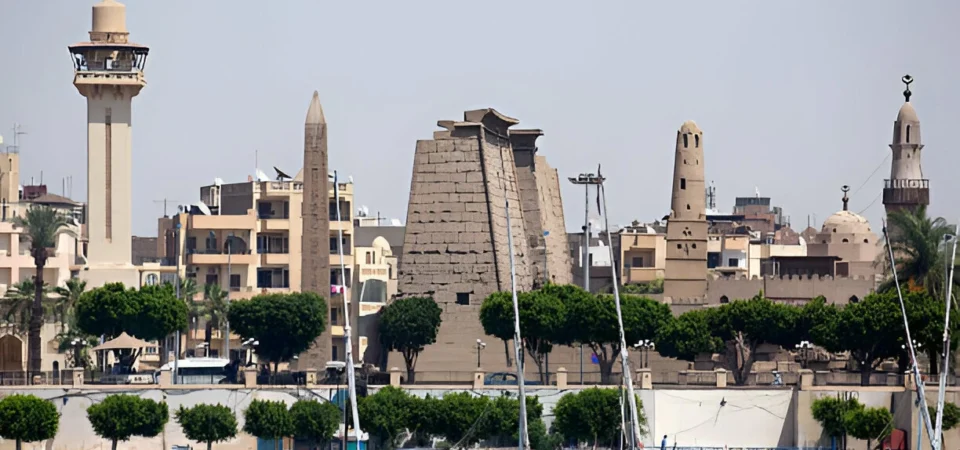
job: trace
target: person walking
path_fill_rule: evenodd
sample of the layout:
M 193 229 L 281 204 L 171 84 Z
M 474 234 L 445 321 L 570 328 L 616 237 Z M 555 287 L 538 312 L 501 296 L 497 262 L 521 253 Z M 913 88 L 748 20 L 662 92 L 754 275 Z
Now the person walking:
M 667 448 L 667 435 L 664 435 L 661 444 L 661 450 L 666 450 Z

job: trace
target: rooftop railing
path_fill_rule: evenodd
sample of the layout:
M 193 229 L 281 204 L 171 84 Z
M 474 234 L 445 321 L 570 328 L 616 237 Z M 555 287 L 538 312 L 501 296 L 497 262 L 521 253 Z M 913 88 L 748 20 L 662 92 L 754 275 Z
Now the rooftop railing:
M 887 189 L 914 188 L 929 189 L 929 179 L 884 179 L 884 188 Z

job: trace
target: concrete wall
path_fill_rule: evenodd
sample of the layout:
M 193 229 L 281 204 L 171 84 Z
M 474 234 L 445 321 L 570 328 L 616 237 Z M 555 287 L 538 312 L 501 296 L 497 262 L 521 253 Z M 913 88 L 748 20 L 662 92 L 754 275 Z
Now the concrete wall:
M 846 304 L 853 295 L 860 299 L 874 291 L 876 283 L 873 277 L 836 278 L 827 276 L 821 277 L 774 277 L 770 276 L 751 279 L 731 277 L 708 279 L 708 286 L 706 304 L 719 304 L 722 296 L 731 301 L 738 299 L 751 298 L 762 290 L 766 297 L 776 300 L 789 301 L 804 301 L 822 295 L 831 303 Z
M 868 406 L 890 408 L 895 418 L 895 427 L 906 431 L 913 446 L 917 436 L 910 437 L 916 422 L 916 409 L 913 405 L 911 392 L 899 387 L 852 387 L 846 391 L 814 388 L 810 390 L 776 389 L 659 389 L 638 391 L 650 432 L 643 438 L 644 446 L 657 448 L 663 435 L 668 435 L 668 445 L 682 447 L 749 447 L 756 448 L 829 446 L 829 439 L 822 437 L 822 429 L 809 412 L 814 399 L 825 396 L 852 395 Z M 25 445 L 24 449 L 70 450 L 109 448 L 109 443 L 98 438 L 89 425 L 85 411 L 92 404 L 114 393 L 125 393 L 168 402 L 171 413 L 181 406 L 189 407 L 201 403 L 224 404 L 233 409 L 242 428 L 244 411 L 253 399 L 280 400 L 290 404 L 301 398 L 329 400 L 335 392 L 334 386 L 315 386 L 311 388 L 252 389 L 237 387 L 214 387 L 209 389 L 181 390 L 140 389 L 125 387 L 70 390 L 56 388 L 2 389 L 0 396 L 21 393 L 33 394 L 54 402 L 61 414 L 60 432 L 52 442 Z M 137 438 L 120 445 L 126 450 L 169 448 L 174 445 L 198 445 L 187 440 L 176 421 L 171 418 L 163 435 L 150 439 Z M 528 389 L 528 395 L 536 396 L 544 406 L 544 419 L 548 426 L 554 421 L 554 406 L 563 395 L 579 391 L 579 385 L 561 390 L 552 387 Z M 503 390 L 493 389 L 472 390 L 450 386 L 426 386 L 408 390 L 415 396 L 441 396 L 446 393 L 466 390 L 474 394 L 495 397 L 503 394 Z M 215 445 L 220 450 L 256 449 L 256 439 L 241 432 L 236 439 Z M 945 448 L 955 448 L 960 441 L 960 431 L 953 430 L 946 434 Z M 947 394 L 947 401 L 960 401 L 960 392 L 953 390 Z M 849 448 L 865 448 L 867 443 L 850 439 Z M 0 441 L 0 450 L 13 449 L 15 444 L 10 441 Z

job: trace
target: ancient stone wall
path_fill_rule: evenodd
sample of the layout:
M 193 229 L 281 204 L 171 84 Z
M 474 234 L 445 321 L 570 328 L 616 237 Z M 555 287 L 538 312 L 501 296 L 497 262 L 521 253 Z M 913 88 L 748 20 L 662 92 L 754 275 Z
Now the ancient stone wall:
M 547 253 L 547 268 L 551 281 L 558 284 L 572 284 L 572 262 L 569 256 L 569 249 L 560 190 L 559 177 L 556 169 L 552 168 L 543 156 L 536 156 L 536 175 L 541 206 L 541 221 L 543 229 L 549 233 L 545 238 Z
M 829 303 L 846 304 L 854 298 L 861 299 L 875 290 L 876 282 L 874 277 L 842 277 L 771 276 L 767 277 L 743 278 L 726 277 L 707 280 L 708 287 L 706 305 L 714 305 L 722 303 L 723 296 L 728 301 L 753 297 L 762 291 L 766 297 L 774 300 L 793 303 L 802 303 L 818 296 L 824 296 Z

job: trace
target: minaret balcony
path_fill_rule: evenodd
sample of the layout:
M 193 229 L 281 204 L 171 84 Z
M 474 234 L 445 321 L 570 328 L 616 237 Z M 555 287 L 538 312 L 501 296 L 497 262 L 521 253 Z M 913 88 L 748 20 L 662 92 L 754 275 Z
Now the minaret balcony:
M 929 179 L 888 179 L 884 180 L 883 201 L 884 205 L 929 205 Z

